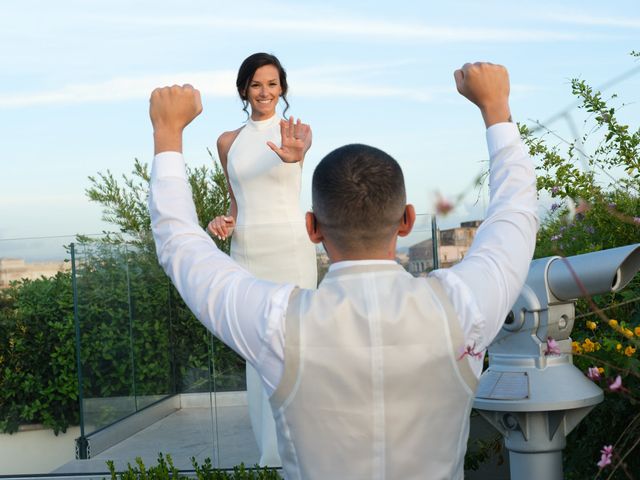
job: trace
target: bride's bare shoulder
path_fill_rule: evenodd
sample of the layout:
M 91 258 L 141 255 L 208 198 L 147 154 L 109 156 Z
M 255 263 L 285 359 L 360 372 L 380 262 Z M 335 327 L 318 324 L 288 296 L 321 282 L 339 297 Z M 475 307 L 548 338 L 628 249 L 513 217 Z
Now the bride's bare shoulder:
M 218 138 L 217 142 L 217 146 L 219 154 L 223 154 L 226 156 L 232 144 L 242 129 L 244 127 L 241 127 L 235 130 L 223 132 Z

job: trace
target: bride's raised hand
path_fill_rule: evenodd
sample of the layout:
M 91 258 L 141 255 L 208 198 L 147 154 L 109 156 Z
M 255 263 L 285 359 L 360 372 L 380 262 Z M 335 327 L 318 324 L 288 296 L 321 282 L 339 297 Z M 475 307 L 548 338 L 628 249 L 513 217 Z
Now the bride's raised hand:
M 207 231 L 214 237 L 216 237 L 219 239 L 224 240 L 231 235 L 235 226 L 235 221 L 234 217 L 229 215 L 230 216 L 218 216 L 211 221 L 210 222 L 207 227 Z
M 299 118 L 296 123 L 291 116 L 288 121 L 284 120 L 280 120 L 281 138 L 281 146 L 279 147 L 272 142 L 267 142 L 267 144 L 280 158 L 283 162 L 290 163 L 302 162 L 306 153 L 310 147 L 312 142 L 312 135 L 310 125 L 302 123 Z

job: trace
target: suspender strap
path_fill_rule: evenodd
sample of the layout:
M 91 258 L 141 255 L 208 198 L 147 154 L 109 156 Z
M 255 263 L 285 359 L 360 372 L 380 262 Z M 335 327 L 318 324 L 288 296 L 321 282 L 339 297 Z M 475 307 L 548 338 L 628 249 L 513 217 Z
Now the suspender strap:
M 284 369 L 282 379 L 270 399 L 274 411 L 280 408 L 287 400 L 294 390 L 298 378 L 300 366 L 300 310 L 302 297 L 300 289 L 296 287 L 292 291 L 289 301 L 285 321 L 285 338 L 284 361 Z
M 456 355 L 456 366 L 462 379 L 474 393 L 478 383 L 478 379 L 471 368 L 467 356 L 463 354 L 465 343 L 464 336 L 456 314 L 451 303 L 445 293 L 440 281 L 434 277 L 427 277 L 427 281 L 429 285 L 436 293 L 445 312 L 454 354 Z

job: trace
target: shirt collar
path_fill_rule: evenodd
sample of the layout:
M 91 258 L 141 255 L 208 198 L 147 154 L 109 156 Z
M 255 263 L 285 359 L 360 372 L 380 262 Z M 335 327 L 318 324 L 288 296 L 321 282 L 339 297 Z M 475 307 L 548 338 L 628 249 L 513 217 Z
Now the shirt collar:
M 350 260 L 337 262 L 330 265 L 328 271 L 330 272 L 354 266 L 379 265 L 397 265 L 397 262 L 393 260 L 369 259 L 367 260 Z

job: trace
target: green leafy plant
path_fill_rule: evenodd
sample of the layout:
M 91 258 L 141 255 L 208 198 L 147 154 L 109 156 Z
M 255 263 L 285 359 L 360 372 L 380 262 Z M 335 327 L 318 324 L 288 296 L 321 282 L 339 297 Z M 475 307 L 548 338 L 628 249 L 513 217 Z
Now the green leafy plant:
M 280 480 L 281 478 L 276 469 L 256 466 L 250 469 L 241 464 L 235 467 L 231 471 L 213 468 L 209 457 L 200 466 L 192 456 L 193 474 L 181 473 L 174 465 L 170 455 L 163 456 L 160 452 L 156 465 L 147 467 L 139 456 L 134 467 L 129 463 L 127 470 L 122 472 L 117 472 L 113 461 L 106 461 L 111 475 L 111 480 L 184 480 L 194 478 L 201 480 Z
M 497 433 L 489 438 L 483 439 L 469 440 L 469 444 L 468 449 L 465 455 L 464 466 L 464 471 L 475 471 L 494 458 L 497 466 L 504 464 L 504 458 L 505 452 L 501 435 Z

